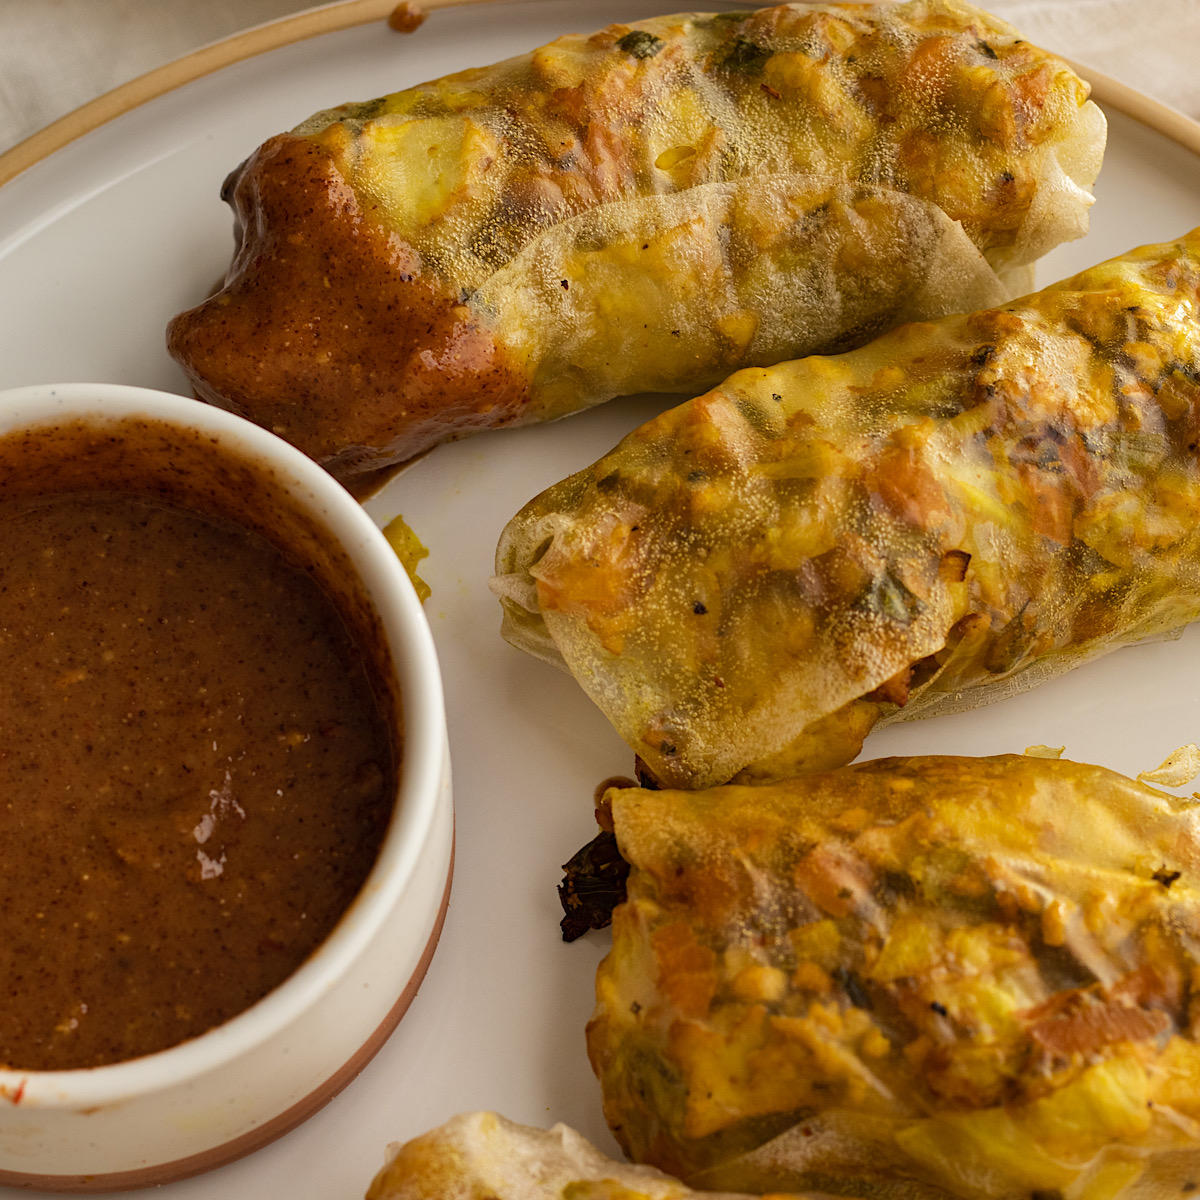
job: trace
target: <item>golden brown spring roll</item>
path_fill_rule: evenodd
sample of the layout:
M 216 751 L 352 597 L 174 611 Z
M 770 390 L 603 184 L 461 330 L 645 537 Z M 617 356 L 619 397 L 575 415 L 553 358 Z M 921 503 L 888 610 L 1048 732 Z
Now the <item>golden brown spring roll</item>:
M 625 392 L 696 392 L 741 366 L 856 345 L 898 322 L 997 303 L 1011 293 L 1000 284 L 1057 243 L 1081 235 L 1103 149 L 1105 120 L 1066 64 L 1021 40 L 1011 27 L 958 0 L 916 0 L 901 5 L 782 5 L 755 13 L 673 15 L 567 38 L 493 67 L 469 70 L 380 99 L 323 112 L 267 142 L 228 178 L 224 194 L 237 214 L 240 244 L 221 291 L 171 324 L 168 343 L 201 398 L 234 409 L 287 438 L 350 484 L 363 487 L 365 475 L 474 430 L 558 417 Z
M 394 1149 L 389 1162 L 373 1181 L 365 1200 L 745 1200 L 749 1197 L 706 1191 L 700 1194 L 654 1169 L 617 1162 L 601 1154 L 579 1134 L 561 1124 L 548 1131 L 517 1124 L 492 1113 L 473 1113 L 456 1117 L 442 1126 Z M 776 1200 L 799 1200 L 803 1197 L 780 1197 Z
M 587 1035 L 610 1126 L 626 1152 L 699 1186 L 759 1192 L 813 1189 L 894 1200 L 955 1196 L 970 1200 L 1064 1196 L 1074 1200 L 1185 1196 L 1200 1178 L 1200 807 L 1097 767 L 1068 762 L 1004 757 L 885 759 L 771 785 L 690 792 L 619 790 L 608 793 L 618 846 L 632 865 L 625 902 L 613 915 L 613 948 L 597 973 L 597 1008 Z
M 874 723 L 985 704 L 1124 644 L 1180 627 L 1200 614 L 1200 241 L 1199 230 L 1173 243 L 1145 247 L 1001 308 L 903 327 L 852 353 L 738 372 L 718 388 L 643 425 L 601 460 L 532 500 L 509 524 L 498 547 L 495 588 L 503 596 L 505 637 L 524 649 L 567 667 L 661 782 L 685 787 L 774 778 L 849 762 Z

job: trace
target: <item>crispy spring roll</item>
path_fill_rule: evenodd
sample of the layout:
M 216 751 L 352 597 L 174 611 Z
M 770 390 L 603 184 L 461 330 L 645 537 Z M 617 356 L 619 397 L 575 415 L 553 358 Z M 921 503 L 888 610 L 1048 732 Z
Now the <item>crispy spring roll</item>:
M 1200 612 L 1200 230 L 1174 243 L 1145 247 L 1001 308 L 898 328 L 857 352 L 738 372 L 717 389 L 664 413 L 631 434 L 607 456 L 531 501 L 503 532 L 493 586 L 502 598 L 509 641 L 568 668 L 660 781 L 679 788 L 776 778 L 850 762 L 875 723 L 971 707 L 1018 691 L 1116 647 L 1179 628 Z
M 626 789 L 608 793 L 617 842 L 631 865 L 626 901 L 613 915 L 613 949 L 601 965 L 588 1041 L 609 1124 L 626 1152 L 699 1186 L 757 1192 L 813 1189 L 892 1200 L 956 1196 L 971 1200 L 1064 1195 L 1074 1200 L 1185 1196 L 1197 1184 L 1200 1158 L 1200 807 L 1098 767 L 1017 756 L 885 759 L 771 785 L 679 792 Z
M 366 1200 L 745 1200 L 749 1197 L 707 1191 L 700 1194 L 654 1169 L 619 1163 L 602 1155 L 578 1133 L 561 1124 L 547 1131 L 513 1123 L 491 1112 L 459 1115 L 441 1127 L 393 1149 L 392 1157 L 368 1190 Z M 780 1197 L 776 1200 L 804 1200 L 800 1197 Z
M 168 343 L 201 398 L 231 408 L 281 434 L 352 485 L 435 444 L 483 428 L 555 418 L 623 393 L 658 390 L 695 393 L 741 366 L 856 345 L 898 322 L 996 303 L 1015 293 L 1001 284 L 1053 246 L 1083 233 L 1104 143 L 1104 118 L 1066 64 L 1021 40 L 1011 27 L 958 0 L 915 0 L 898 5 L 785 5 L 753 13 L 672 15 L 564 39 L 493 67 L 469 70 L 383 98 L 329 110 L 270 140 L 227 179 L 224 195 L 236 212 L 240 245 L 220 292 L 172 322 Z

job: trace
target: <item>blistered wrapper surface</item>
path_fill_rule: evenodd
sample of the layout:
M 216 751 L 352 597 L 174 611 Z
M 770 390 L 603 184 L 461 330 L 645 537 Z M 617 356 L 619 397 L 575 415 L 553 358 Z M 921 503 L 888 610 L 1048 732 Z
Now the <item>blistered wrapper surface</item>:
M 239 218 L 240 244 L 221 291 L 172 323 L 168 343 L 201 397 L 234 409 L 283 435 L 343 478 L 355 478 L 477 429 L 556 418 L 625 392 L 696 392 L 742 366 L 855 346 L 899 322 L 992 304 L 1016 293 L 1040 254 L 1083 233 L 1105 141 L 1104 118 L 1068 65 L 1024 41 L 1011 27 L 958 0 L 877 5 L 792 5 L 732 14 L 678 14 L 566 37 L 518 58 L 445 77 L 383 98 L 327 110 L 266 143 L 229 178 L 226 193 Z
M 650 420 L 594 465 L 536 497 L 509 523 L 498 546 L 495 588 L 502 598 L 506 638 L 568 668 L 659 780 L 672 787 L 767 779 L 848 763 L 876 723 L 961 710 L 1009 696 L 1120 645 L 1171 635 L 1200 613 L 1200 230 L 1174 242 L 1141 248 L 1032 295 L 992 309 L 904 326 L 853 352 L 738 372 L 715 389 Z
M 627 901 L 614 913 L 612 950 L 599 969 L 589 1048 L 613 1133 L 635 1160 L 653 1163 L 695 1186 L 759 1192 L 818 1190 L 846 1195 L 1011 1200 L 1044 1194 L 1082 1200 L 1180 1197 L 1195 1188 L 1200 1164 L 1200 808 L 1099 767 L 1006 755 L 993 759 L 938 758 L 886 759 L 770 785 L 691 792 L 616 790 L 609 793 L 618 846 L 631 865 Z

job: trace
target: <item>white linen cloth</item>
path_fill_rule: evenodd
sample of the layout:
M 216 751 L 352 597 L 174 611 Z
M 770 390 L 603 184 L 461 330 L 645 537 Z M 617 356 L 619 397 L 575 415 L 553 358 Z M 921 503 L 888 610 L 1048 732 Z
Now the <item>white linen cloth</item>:
M 0 152 L 72 109 L 127 80 L 206 44 L 254 25 L 312 7 L 294 0 L 0 0 Z M 1200 73 L 1193 64 L 1200 41 L 1200 0 L 990 0 L 982 5 L 1017 26 L 1029 40 L 1100 70 L 1196 118 L 1200 118 Z M 679 9 L 720 9 L 719 0 L 680 0 Z

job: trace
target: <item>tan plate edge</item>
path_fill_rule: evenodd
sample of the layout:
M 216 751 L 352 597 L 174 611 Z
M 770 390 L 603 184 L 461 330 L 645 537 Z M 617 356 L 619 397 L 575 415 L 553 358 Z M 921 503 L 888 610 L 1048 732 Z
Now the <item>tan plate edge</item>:
M 335 31 L 386 19 L 397 6 L 397 0 L 344 0 L 259 25 L 209 45 L 126 82 L 74 110 L 0 154 L 0 186 L 73 141 L 109 121 L 157 97 L 225 67 L 283 46 Z M 424 12 L 457 5 L 489 3 L 494 0 L 420 0 L 415 6 Z
M 1085 64 L 1066 59 L 1072 69 L 1092 86 L 1092 98 L 1101 104 L 1121 112 L 1175 142 L 1191 152 L 1200 155 L 1200 123 L 1166 104 L 1148 96 L 1133 87 L 1095 70 Z
M 146 102 L 222 68 L 271 50 L 327 33 L 386 19 L 397 6 L 396 0 L 343 0 L 255 27 L 212 44 L 133 79 L 79 107 L 0 155 L 0 186 L 79 137 Z M 1092 98 L 1132 118 L 1200 156 L 1200 122 L 1087 65 L 1066 59 L 1073 69 L 1092 86 Z M 419 0 L 415 6 L 425 12 L 458 5 L 490 3 L 496 0 Z

